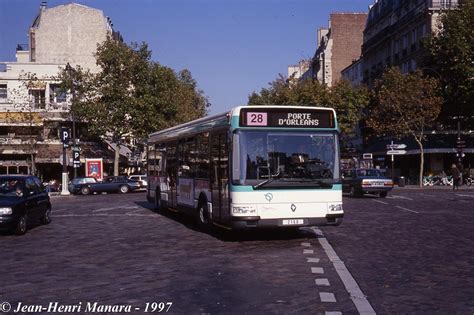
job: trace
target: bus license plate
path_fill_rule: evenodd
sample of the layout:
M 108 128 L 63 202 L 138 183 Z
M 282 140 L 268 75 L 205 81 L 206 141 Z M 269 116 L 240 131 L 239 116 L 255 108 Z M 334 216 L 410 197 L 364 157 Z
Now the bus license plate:
M 305 222 L 304 221 L 303 219 L 289 219 L 287 220 L 282 220 L 282 225 L 301 225 Z

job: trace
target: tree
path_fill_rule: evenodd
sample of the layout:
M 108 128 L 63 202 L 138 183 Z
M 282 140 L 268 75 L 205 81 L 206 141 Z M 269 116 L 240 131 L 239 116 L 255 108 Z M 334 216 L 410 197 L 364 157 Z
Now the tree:
M 474 127 L 474 34 L 473 30 L 474 20 L 474 0 L 467 0 L 460 3 L 458 8 L 442 12 L 439 27 L 441 28 L 426 43 L 427 53 L 424 57 L 421 63 L 421 67 L 425 70 L 426 74 L 439 77 L 444 85 L 443 89 L 445 101 L 440 117 L 444 122 L 449 124 L 453 116 L 463 116 L 466 121 L 465 127 Z
M 363 87 L 354 88 L 347 81 L 340 81 L 334 86 L 330 88 L 315 80 L 305 80 L 294 84 L 292 80 L 287 80 L 280 74 L 278 78 L 273 82 L 269 83 L 270 87 L 261 89 L 260 93 L 253 92 L 249 97 L 248 105 L 289 105 L 308 106 L 331 107 L 335 109 L 338 116 L 338 119 L 341 130 L 343 143 L 349 141 L 355 134 L 360 120 L 363 114 L 363 109 L 367 106 L 369 98 L 367 90 Z
M 366 121 L 368 127 L 372 128 L 374 132 L 380 136 L 389 136 L 399 138 L 410 136 L 414 138 L 420 149 L 420 162 L 419 183 L 422 187 L 422 182 L 424 163 L 424 152 L 423 148 L 424 130 L 432 124 L 436 119 L 440 112 L 442 104 L 442 98 L 436 94 L 440 83 L 435 79 L 422 76 L 421 72 L 410 73 L 406 75 L 402 74 L 398 68 L 390 68 L 384 72 L 383 76 L 378 80 L 376 80 Z
M 119 174 L 119 154 L 124 136 L 143 139 L 150 133 L 180 123 L 203 116 L 206 112 L 207 100 L 197 86 L 189 71 L 182 71 L 179 76 L 171 69 L 151 60 L 151 53 L 146 43 L 129 45 L 109 38 L 99 46 L 96 55 L 97 62 L 101 70 L 97 73 L 91 73 L 78 67 L 73 71 L 63 70 L 58 77 L 64 84 L 65 90 L 74 91 L 72 111 L 78 118 L 86 123 L 89 130 L 92 134 L 103 137 L 115 144 L 114 176 Z
M 329 100 L 328 104 L 335 109 L 337 114 L 342 136 L 342 142 L 346 144 L 357 135 L 359 128 L 359 123 L 364 116 L 364 110 L 367 106 L 369 102 L 369 93 L 365 86 L 356 87 L 352 87 L 348 81 L 344 80 L 339 80 L 334 86 L 330 88 Z

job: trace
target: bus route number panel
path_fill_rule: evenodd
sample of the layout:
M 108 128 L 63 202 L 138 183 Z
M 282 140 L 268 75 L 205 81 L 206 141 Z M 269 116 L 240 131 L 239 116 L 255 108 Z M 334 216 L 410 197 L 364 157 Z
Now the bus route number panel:
M 311 109 L 313 110 L 296 109 L 289 111 L 286 109 L 257 109 L 254 108 L 250 109 L 242 109 L 240 117 L 240 125 L 246 127 L 276 127 L 299 128 L 334 128 L 335 125 L 333 112 L 328 110 L 319 110 Z

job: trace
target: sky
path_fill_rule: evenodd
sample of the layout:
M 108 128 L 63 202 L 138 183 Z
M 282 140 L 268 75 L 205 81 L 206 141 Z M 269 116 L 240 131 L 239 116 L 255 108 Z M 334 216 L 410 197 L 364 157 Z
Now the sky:
M 115 31 L 120 31 L 126 43 L 137 42 L 146 42 L 153 53 L 152 59 L 177 71 L 185 69 L 190 70 L 199 87 L 208 98 L 211 105 L 209 113 L 215 114 L 227 111 L 233 107 L 247 104 L 248 96 L 254 91 L 258 92 L 264 88 L 280 74 L 287 75 L 287 67 L 303 59 L 312 58 L 317 47 L 317 29 L 328 26 L 329 14 L 335 12 L 368 12 L 368 7 L 375 0 L 78 0 L 74 1 L 58 0 L 49 0 L 46 7 L 51 7 L 72 2 L 78 3 L 102 10 L 105 16 L 111 17 Z M 15 49 L 17 44 L 28 42 L 28 29 L 39 10 L 41 0 L 0 0 L 0 61 L 15 61 Z

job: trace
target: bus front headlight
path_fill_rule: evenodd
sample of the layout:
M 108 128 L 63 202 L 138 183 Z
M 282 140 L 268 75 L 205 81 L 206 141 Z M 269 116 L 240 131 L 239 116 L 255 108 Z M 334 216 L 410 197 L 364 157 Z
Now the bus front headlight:
M 255 206 L 243 205 L 232 205 L 232 214 L 235 215 L 249 215 L 256 214 L 257 212 L 257 210 Z
M 337 203 L 339 204 L 328 204 L 328 211 L 331 212 L 338 212 L 343 211 L 342 203 Z

